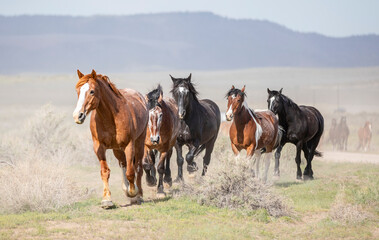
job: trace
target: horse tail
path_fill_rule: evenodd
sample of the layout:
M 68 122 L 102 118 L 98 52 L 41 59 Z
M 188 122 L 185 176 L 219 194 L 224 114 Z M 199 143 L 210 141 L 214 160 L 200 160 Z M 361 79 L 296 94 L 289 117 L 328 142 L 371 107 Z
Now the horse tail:
M 200 145 L 198 149 L 197 148 L 194 154 L 195 157 L 199 155 L 205 148 L 205 144 L 201 144 L 203 145 Z
M 314 156 L 318 157 L 322 157 L 324 155 L 322 153 L 316 150 L 315 149 Z

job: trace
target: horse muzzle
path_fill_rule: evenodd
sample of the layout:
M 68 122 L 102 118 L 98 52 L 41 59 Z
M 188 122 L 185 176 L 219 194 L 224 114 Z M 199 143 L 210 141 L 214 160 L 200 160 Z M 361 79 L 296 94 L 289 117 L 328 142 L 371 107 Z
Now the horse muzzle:
M 226 114 L 226 119 L 227 121 L 231 121 L 233 118 L 233 114 L 228 115 L 230 114 Z
M 184 109 L 181 113 L 180 111 L 179 113 L 178 116 L 179 114 L 179 119 L 184 119 L 186 112 Z
M 160 137 L 158 136 L 154 137 L 151 137 L 150 139 L 153 145 L 158 145 L 160 141 Z
M 78 124 L 82 124 L 84 121 L 86 117 L 86 114 L 82 112 L 78 113 L 74 113 L 73 115 L 74 121 Z

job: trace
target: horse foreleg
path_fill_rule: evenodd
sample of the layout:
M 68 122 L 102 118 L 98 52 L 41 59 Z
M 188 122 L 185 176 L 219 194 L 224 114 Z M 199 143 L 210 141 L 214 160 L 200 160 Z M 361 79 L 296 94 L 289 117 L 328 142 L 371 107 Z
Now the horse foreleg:
M 182 155 L 182 145 L 180 145 L 177 143 L 176 142 L 175 147 L 177 155 L 177 162 L 178 168 L 177 179 L 176 177 L 175 182 L 180 182 L 184 180 L 183 177 L 183 167 L 184 159 Z
M 234 154 L 238 157 L 239 157 L 240 151 L 232 142 L 231 144 L 232 150 Z
M 106 159 L 105 152 L 106 150 L 104 146 L 99 144 L 100 143 L 96 141 L 95 143 L 94 141 L 94 149 L 95 153 L 97 156 L 100 163 L 101 170 L 100 172 L 103 183 L 103 195 L 101 205 L 104 208 L 108 208 L 113 206 L 113 204 L 111 200 L 111 193 L 109 189 L 109 184 L 110 170 L 107 164 Z
M 198 144 L 193 144 L 189 146 L 189 151 L 186 156 L 187 167 L 187 171 L 190 173 L 192 173 L 198 170 L 198 168 L 196 164 L 196 162 L 194 162 L 195 153 L 199 146 Z
M 129 182 L 129 184 L 128 188 L 126 192 L 127 196 L 131 198 L 135 197 L 138 193 L 139 190 L 137 186 L 136 188 L 135 181 L 135 168 L 134 164 L 135 152 L 135 142 L 132 141 L 131 140 L 125 149 L 125 151 L 127 166 L 126 176 Z
M 274 176 L 275 176 L 279 177 L 280 175 L 279 165 L 280 165 L 279 161 L 280 159 L 281 153 L 283 146 L 284 145 L 279 145 L 279 146 L 276 151 L 275 154 L 275 161 L 274 172 Z
M 142 166 L 146 174 L 146 181 L 148 186 L 151 187 L 156 185 L 156 179 L 153 175 L 154 170 L 155 166 L 154 165 L 153 158 L 154 152 L 146 147 L 145 147 Z
M 163 175 L 165 171 L 164 166 L 165 161 L 167 154 L 167 152 L 162 152 L 160 155 L 160 157 L 157 168 L 159 176 L 158 184 L 157 189 L 157 197 L 164 197 L 165 195 L 163 187 Z
M 217 135 L 215 138 L 210 141 L 206 144 L 206 150 L 205 154 L 203 158 L 203 168 L 202 175 L 204 176 L 207 171 L 207 169 L 211 159 L 211 155 L 213 151 L 215 142 L 217 137 Z
M 122 188 L 125 194 L 126 194 L 127 188 L 129 184 L 129 183 L 126 178 L 126 159 L 124 151 L 118 150 L 113 149 L 114 156 L 118 159 L 120 167 L 121 167 L 122 177 L 123 179 L 122 184 Z
M 301 163 L 301 152 L 303 145 L 303 141 L 302 143 L 301 141 L 296 144 L 296 156 L 295 161 L 297 165 L 297 179 L 302 179 L 302 173 L 300 165 Z
M 170 186 L 172 185 L 171 171 L 170 168 L 170 160 L 172 155 L 173 149 L 171 148 L 167 153 L 165 164 L 165 172 L 163 181 Z

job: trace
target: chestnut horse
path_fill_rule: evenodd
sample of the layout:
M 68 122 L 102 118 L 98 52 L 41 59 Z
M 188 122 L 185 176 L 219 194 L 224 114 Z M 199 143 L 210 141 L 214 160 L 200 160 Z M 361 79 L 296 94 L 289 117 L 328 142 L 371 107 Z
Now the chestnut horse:
M 227 120 L 229 121 L 233 120 L 229 133 L 232 149 L 235 155 L 239 155 L 239 152 L 244 148 L 247 152 L 247 156 L 252 157 L 255 153 L 257 158 L 256 167 L 256 177 L 259 177 L 259 165 L 261 153 L 269 153 L 266 157 L 265 172 L 263 177 L 263 181 L 267 181 L 267 174 L 273 150 L 277 147 L 280 141 L 280 136 L 278 128 L 278 119 L 270 110 L 256 112 L 248 107 L 246 101 L 245 86 L 240 90 L 233 86 L 228 92 L 226 96 L 228 100 L 226 116 Z
M 103 196 L 101 204 L 103 208 L 108 208 L 114 206 L 111 199 L 111 194 L 108 181 L 110 176 L 110 170 L 106 161 L 106 149 L 113 149 L 114 156 L 118 159 L 119 164 L 122 169 L 123 181 L 123 189 L 127 197 L 132 198 L 136 196 L 138 201 L 143 195 L 141 183 L 141 178 L 143 173 L 142 166 L 142 160 L 144 152 L 144 145 L 148 116 L 145 100 L 141 94 L 131 89 L 118 90 L 108 77 L 98 74 L 93 69 L 91 74 L 84 75 L 78 70 L 78 74 L 79 80 L 76 85 L 76 89 L 78 96 L 78 100 L 77 105 L 73 113 L 73 117 L 76 123 L 82 124 L 88 114 L 92 111 L 90 122 L 90 128 L 92 135 L 94 151 L 98 158 L 101 168 L 101 177 L 104 185 Z M 136 185 L 135 183 L 136 171 L 137 173 Z
M 371 140 L 372 136 L 372 127 L 371 122 L 367 121 L 366 121 L 364 126 L 363 127 L 359 129 L 358 134 L 359 140 L 359 144 L 357 150 L 364 149 L 362 150 L 366 151 L 370 149 Z
M 149 186 L 155 186 L 156 182 L 155 173 L 155 156 L 156 150 L 160 152 L 160 155 L 158 165 L 159 180 L 157 188 L 157 197 L 165 197 L 163 185 L 163 181 L 170 186 L 172 185 L 172 181 L 170 167 L 170 160 L 179 130 L 179 120 L 177 116 L 178 109 L 174 100 L 170 98 L 163 99 L 163 92 L 161 87 L 159 84 L 158 87 L 145 96 L 149 112 L 149 119 L 145 143 L 145 153 L 143 162 L 143 166 L 146 173 L 146 181 Z M 165 175 L 163 179 L 163 174 Z

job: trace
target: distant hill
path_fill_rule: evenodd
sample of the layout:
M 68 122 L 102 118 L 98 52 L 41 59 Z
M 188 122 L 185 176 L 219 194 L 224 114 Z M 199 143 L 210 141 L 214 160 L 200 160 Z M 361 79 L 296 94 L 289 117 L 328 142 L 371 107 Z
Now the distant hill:
M 332 38 L 317 34 L 296 32 L 277 24 L 266 21 L 229 19 L 206 12 L 196 13 L 170 13 L 121 16 L 102 16 L 82 17 L 60 16 L 22 16 L 8 17 L 0 16 L 0 73 L 33 72 L 72 72 L 77 68 L 89 69 L 96 68 L 103 72 L 117 72 L 151 70 L 182 69 L 210 70 L 276 66 L 303 67 L 342 67 L 379 66 L 379 35 L 354 36 L 343 38 Z

